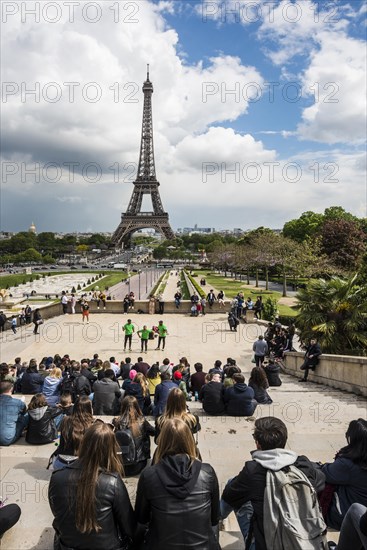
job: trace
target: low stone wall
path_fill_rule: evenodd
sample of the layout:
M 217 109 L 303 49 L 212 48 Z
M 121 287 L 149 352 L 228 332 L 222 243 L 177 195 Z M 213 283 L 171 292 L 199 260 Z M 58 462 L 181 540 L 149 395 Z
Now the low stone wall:
M 320 357 L 320 361 L 315 371 L 309 371 L 308 381 L 319 383 L 367 397 L 367 357 L 331 355 L 325 354 Z M 304 353 L 290 352 L 286 354 L 285 362 L 286 372 L 299 378 L 303 377 L 303 371 L 299 370 L 304 360 Z

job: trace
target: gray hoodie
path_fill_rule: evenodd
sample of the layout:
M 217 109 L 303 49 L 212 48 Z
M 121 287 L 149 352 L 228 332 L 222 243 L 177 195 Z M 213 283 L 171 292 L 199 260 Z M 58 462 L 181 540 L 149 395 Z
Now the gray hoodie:
M 258 450 L 251 452 L 253 460 L 260 464 L 264 468 L 274 471 L 278 471 L 287 466 L 289 466 L 295 463 L 298 457 L 296 453 L 292 451 L 286 449 L 276 448 L 278 449 L 264 450 Z
M 45 407 L 41 407 L 31 410 L 29 410 L 28 413 L 29 415 L 33 420 L 38 421 L 42 419 L 48 408 L 48 406 L 43 406 Z

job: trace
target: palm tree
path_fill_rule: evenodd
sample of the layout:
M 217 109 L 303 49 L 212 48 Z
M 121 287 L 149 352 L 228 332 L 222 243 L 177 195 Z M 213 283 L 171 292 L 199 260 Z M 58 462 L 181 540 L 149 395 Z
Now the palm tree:
M 301 342 L 316 336 L 324 353 L 341 354 L 366 355 L 367 345 L 367 285 L 358 283 L 358 274 L 346 279 L 333 277 L 328 280 L 320 279 L 310 281 L 306 288 L 299 291 L 297 295 L 300 313 L 296 317 L 296 325 L 300 332 Z

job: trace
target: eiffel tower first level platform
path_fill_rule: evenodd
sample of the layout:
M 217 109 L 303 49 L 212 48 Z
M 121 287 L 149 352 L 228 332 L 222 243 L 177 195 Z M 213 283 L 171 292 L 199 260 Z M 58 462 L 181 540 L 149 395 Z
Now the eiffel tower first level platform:
M 149 79 L 149 65 L 148 67 L 147 80 L 143 83 L 144 102 L 141 143 L 137 178 L 134 182 L 134 189 L 126 212 L 121 214 L 121 221 L 112 238 L 115 245 L 127 248 L 130 246 L 132 234 L 140 229 L 151 228 L 162 234 L 168 239 L 174 239 L 175 236 L 169 223 L 169 215 L 164 211 L 159 192 L 159 183 L 156 178 L 153 141 L 152 106 L 151 98 L 153 91 L 153 86 Z M 152 203 L 153 212 L 142 212 L 141 209 L 144 195 L 150 195 Z

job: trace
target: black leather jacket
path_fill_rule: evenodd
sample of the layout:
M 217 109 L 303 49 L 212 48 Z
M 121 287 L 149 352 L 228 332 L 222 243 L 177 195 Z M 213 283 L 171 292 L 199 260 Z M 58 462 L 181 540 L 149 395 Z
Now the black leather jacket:
M 135 509 L 138 522 L 144 524 L 149 524 L 145 548 L 151 550 L 175 550 L 180 549 L 211 550 L 220 550 L 219 544 L 215 538 L 212 526 L 218 524 L 219 514 L 219 493 L 217 477 L 212 467 L 197 460 L 189 468 L 189 458 L 185 455 L 177 455 L 164 458 L 159 464 L 145 468 L 139 479 Z
M 101 473 L 99 477 L 96 492 L 97 509 L 96 516 L 101 529 L 98 533 L 83 534 L 78 531 L 75 524 L 75 500 L 81 465 L 79 459 L 65 468 L 53 472 L 49 487 L 49 502 L 54 518 L 53 526 L 56 532 L 57 545 L 55 542 L 55 550 L 67 550 L 71 549 L 86 550 L 116 550 L 124 547 L 124 539 L 135 536 L 136 522 L 127 490 L 121 478 L 116 474 Z

